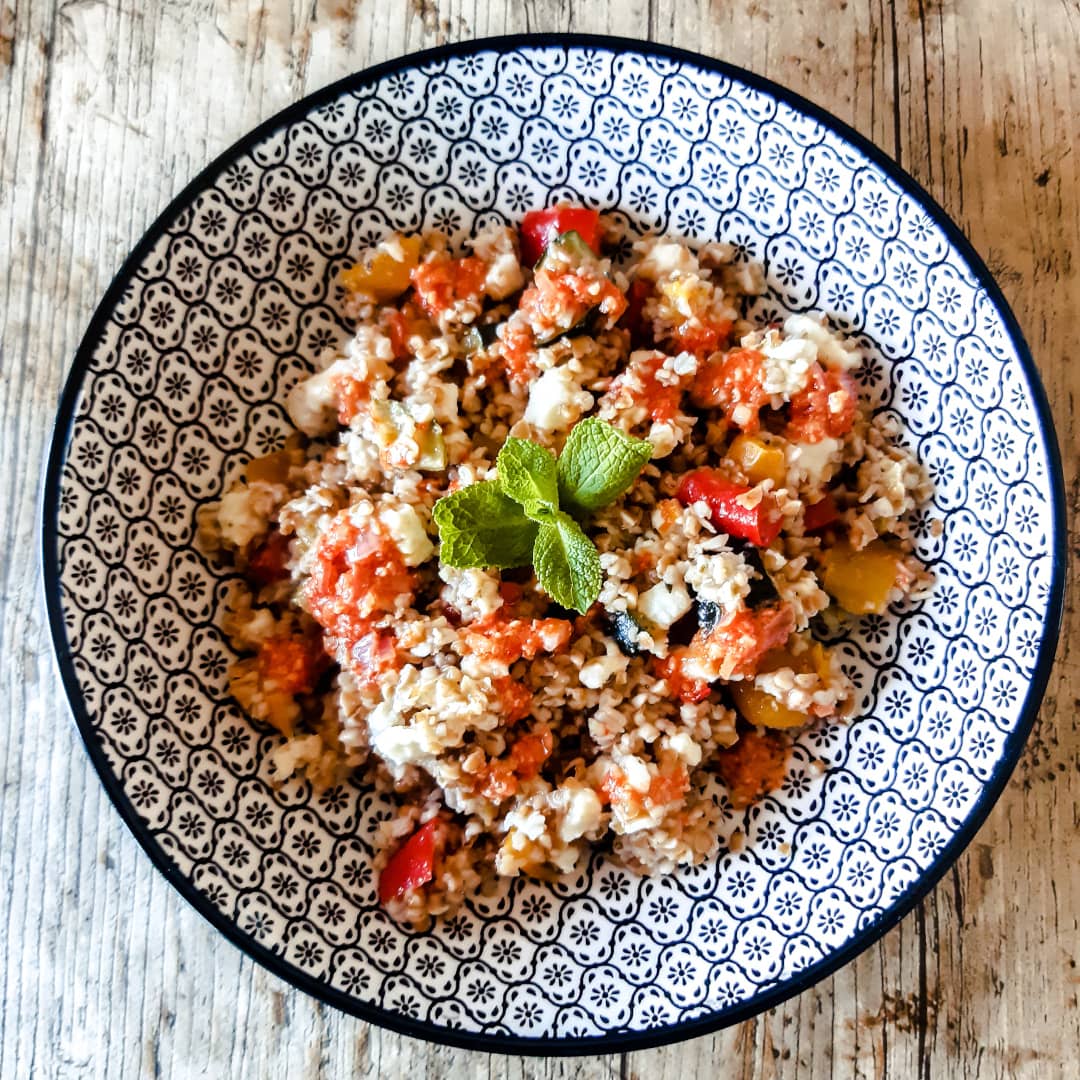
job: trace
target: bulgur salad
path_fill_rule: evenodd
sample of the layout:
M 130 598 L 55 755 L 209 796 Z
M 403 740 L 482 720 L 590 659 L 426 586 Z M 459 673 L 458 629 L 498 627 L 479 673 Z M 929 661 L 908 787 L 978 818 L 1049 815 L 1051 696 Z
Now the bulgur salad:
M 286 737 L 270 760 L 275 777 L 305 776 L 319 789 L 356 775 L 393 796 L 400 809 L 375 838 L 380 899 L 396 919 L 422 925 L 501 876 L 566 874 L 595 845 L 640 873 L 668 873 L 714 855 L 723 800 L 745 807 L 783 776 L 788 733 L 850 711 L 854 691 L 834 652 L 811 633 L 814 621 L 885 612 L 891 602 L 925 593 L 931 577 L 914 556 L 905 518 L 931 491 L 923 468 L 895 440 L 896 426 L 860 402 L 853 374 L 862 351 L 810 313 L 762 327 L 745 322 L 746 299 L 763 291 L 763 275 L 727 245 L 648 236 L 619 264 L 608 255 L 621 241 L 616 226 L 589 209 L 560 206 L 526 215 L 519 229 L 491 224 L 458 255 L 440 234 L 390 236 L 341 276 L 355 335 L 289 394 L 287 406 L 297 430 L 284 449 L 250 462 L 237 482 L 199 516 L 202 543 L 230 558 L 246 584 L 236 587 L 223 628 L 242 657 L 231 671 L 231 692 L 244 710 Z

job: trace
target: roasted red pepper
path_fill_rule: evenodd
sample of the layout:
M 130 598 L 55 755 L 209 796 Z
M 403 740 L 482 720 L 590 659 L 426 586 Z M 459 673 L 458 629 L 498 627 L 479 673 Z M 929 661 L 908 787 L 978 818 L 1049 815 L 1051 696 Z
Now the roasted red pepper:
M 653 344 L 652 329 L 644 314 L 645 301 L 654 291 L 654 283 L 640 278 L 632 282 L 627 293 L 627 308 L 618 324 L 630 332 L 631 348 L 645 347 Z
M 561 234 L 575 230 L 594 252 L 599 254 L 599 211 L 580 207 L 556 207 L 524 214 L 520 228 L 520 242 L 522 262 L 530 267 L 537 262 L 549 244 Z
M 831 493 L 826 493 L 822 499 L 805 507 L 804 514 L 804 531 L 808 533 L 817 532 L 832 524 L 838 519 L 839 513 L 834 497 Z
M 689 505 L 701 501 L 709 505 L 715 525 L 731 536 L 749 541 L 757 546 L 768 546 L 779 535 L 782 519 L 774 497 L 768 493 L 763 493 L 758 503 L 750 508 L 738 500 L 752 488 L 731 482 L 720 470 L 702 468 L 687 474 L 683 477 L 676 494 L 682 505 Z
M 379 881 L 379 899 L 383 904 L 411 889 L 419 887 L 432 879 L 434 870 L 435 841 L 438 819 L 432 819 L 415 831 L 391 858 L 381 873 Z
M 249 557 L 247 576 L 259 585 L 267 585 L 284 579 L 289 576 L 287 565 L 289 557 L 289 538 L 275 529 L 261 544 L 252 551 Z

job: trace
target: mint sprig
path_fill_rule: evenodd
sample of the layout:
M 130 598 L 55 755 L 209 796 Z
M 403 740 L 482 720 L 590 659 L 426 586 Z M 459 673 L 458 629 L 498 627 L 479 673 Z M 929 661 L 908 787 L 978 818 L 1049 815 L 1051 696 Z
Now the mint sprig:
M 504 493 L 524 507 L 536 502 L 556 509 L 559 504 L 556 456 L 549 450 L 531 441 L 509 436 L 497 456 L 496 463 L 499 483 Z
M 512 568 L 530 564 L 538 525 L 527 517 L 519 504 L 504 494 L 497 481 L 484 481 L 463 488 L 438 500 L 433 510 L 433 518 L 438 529 L 441 543 L 440 560 L 448 565 L 459 568 Z
M 578 521 L 612 502 L 629 488 L 651 456 L 650 443 L 632 438 L 599 418 L 588 418 L 574 427 L 558 460 L 551 451 L 527 440 L 509 437 L 496 458 L 497 479 L 470 485 L 438 500 L 432 513 L 441 541 L 440 560 L 456 568 L 507 568 L 533 564 L 540 586 L 561 606 L 585 613 L 598 598 L 603 577 L 597 549 Z
M 572 429 L 556 467 L 560 502 L 563 508 L 578 516 L 593 512 L 609 504 L 630 487 L 651 456 L 652 448 L 650 442 L 631 438 L 614 426 L 596 417 L 583 420 Z
M 598 550 L 576 521 L 564 512 L 556 512 L 555 522 L 540 526 L 534 546 L 532 559 L 539 584 L 557 603 L 566 608 L 576 610 L 584 614 L 595 601 L 600 593 L 603 577 Z

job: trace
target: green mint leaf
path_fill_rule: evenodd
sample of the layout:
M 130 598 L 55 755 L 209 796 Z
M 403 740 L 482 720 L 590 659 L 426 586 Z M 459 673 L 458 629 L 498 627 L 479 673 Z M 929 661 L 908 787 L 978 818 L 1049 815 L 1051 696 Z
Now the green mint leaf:
M 650 443 L 630 437 L 606 421 L 592 416 L 573 426 L 557 465 L 557 475 L 560 504 L 564 510 L 579 516 L 596 511 L 611 503 L 630 487 L 651 457 L 652 448 Z
M 524 507 L 534 503 L 545 504 L 553 508 L 558 508 L 558 491 L 556 459 L 552 452 L 533 442 L 509 436 L 498 454 L 496 464 L 500 484 L 504 493 Z
M 440 560 L 447 565 L 459 568 L 508 568 L 527 565 L 531 562 L 538 526 L 527 518 L 521 506 L 503 493 L 497 481 L 486 481 L 467 486 L 438 500 L 433 510 L 433 519 L 438 529 L 440 540 Z
M 532 558 L 539 584 L 559 605 L 585 614 L 599 596 L 603 578 L 599 554 L 595 546 L 576 522 L 565 513 L 558 512 L 554 523 L 540 525 L 536 538 Z
M 539 524 L 553 524 L 558 516 L 559 511 L 547 503 L 534 501 L 525 504 L 523 508 L 526 516 L 531 520 Z

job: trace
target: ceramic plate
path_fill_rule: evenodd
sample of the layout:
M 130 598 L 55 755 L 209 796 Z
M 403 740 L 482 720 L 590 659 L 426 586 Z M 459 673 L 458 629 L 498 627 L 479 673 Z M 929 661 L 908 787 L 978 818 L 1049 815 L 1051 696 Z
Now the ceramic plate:
M 52 633 L 70 704 L 97 770 L 128 826 L 180 892 L 223 933 L 269 968 L 325 1002 L 405 1033 L 488 1050 L 552 1053 L 629 1049 L 689 1037 L 747 1017 L 811 985 L 876 940 L 932 886 L 973 836 L 1013 769 L 1048 679 L 1061 609 L 1065 538 L 1060 463 L 1043 391 L 1015 322 L 986 268 L 941 210 L 881 153 L 844 125 L 788 91 L 726 64 L 657 46 L 611 39 L 534 37 L 471 42 L 397 60 L 328 87 L 267 122 L 218 159 L 173 202 L 129 257 L 92 320 L 62 399 L 46 480 L 43 520 L 44 574 Z M 299 781 L 275 790 L 265 760 L 279 737 L 247 720 L 226 695 L 230 650 L 218 624 L 230 575 L 193 546 L 195 509 L 215 497 L 248 458 L 278 448 L 291 428 L 281 402 L 323 347 L 346 338 L 336 274 L 363 248 L 392 230 L 440 229 L 458 241 L 490 220 L 507 221 L 562 198 L 621 214 L 630 235 L 645 230 L 732 242 L 741 257 L 765 264 L 769 289 L 753 314 L 820 309 L 867 350 L 857 380 L 876 408 L 896 414 L 936 485 L 936 502 L 915 520 L 918 552 L 938 577 L 928 601 L 864 620 L 842 648 L 860 697 L 856 721 L 820 726 L 799 736 L 782 788 L 745 812 L 727 811 L 722 837 L 739 828 L 746 844 L 677 877 L 639 879 L 600 856 L 555 886 L 519 880 L 422 934 L 392 923 L 376 900 L 370 837 L 391 806 L 368 789 L 345 785 L 317 795 Z

